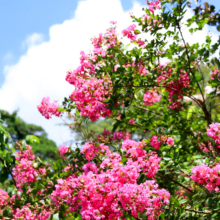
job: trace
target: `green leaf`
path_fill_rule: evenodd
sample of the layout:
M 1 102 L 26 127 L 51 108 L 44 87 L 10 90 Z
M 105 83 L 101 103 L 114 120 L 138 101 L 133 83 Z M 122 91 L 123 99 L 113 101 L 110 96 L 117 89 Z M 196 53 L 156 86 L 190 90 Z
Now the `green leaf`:
M 168 157 L 164 157 L 162 158 L 166 161 L 169 161 L 173 159 L 169 157 Z
M 183 204 L 187 202 L 189 200 L 187 199 L 183 199 L 178 202 L 181 204 Z
M 61 108 L 56 109 L 60 112 L 63 112 L 68 110 Z
M 31 144 L 35 142 L 38 143 L 40 143 L 39 138 L 33 135 L 27 135 L 26 138 L 27 143 Z
M 196 106 L 192 105 L 194 106 L 190 106 L 190 107 L 187 114 L 187 120 L 189 120 L 193 112 L 195 112 Z

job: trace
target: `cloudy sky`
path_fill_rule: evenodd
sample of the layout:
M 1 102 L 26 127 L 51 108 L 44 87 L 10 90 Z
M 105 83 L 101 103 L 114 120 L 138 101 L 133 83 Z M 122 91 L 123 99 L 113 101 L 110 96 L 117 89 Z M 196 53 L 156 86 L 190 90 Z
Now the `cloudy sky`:
M 141 15 L 145 0 L 66 0 L 62 1 L 58 0 L 24 0 L 20 1 L 4 0 L 0 0 L 0 13 L 1 15 L 0 24 L 1 31 L 0 40 L 0 108 L 12 112 L 19 108 L 19 116 L 28 123 L 32 123 L 43 126 L 49 135 L 50 138 L 56 141 L 58 145 L 72 138 L 68 129 L 61 126 L 55 125 L 63 122 L 59 119 L 46 120 L 39 114 L 36 107 L 40 102 L 42 97 L 49 96 L 53 100 L 57 100 L 61 103 L 64 96 L 68 96 L 71 92 L 73 88 L 65 80 L 66 71 L 75 69 L 79 64 L 79 54 L 82 49 L 88 53 L 91 47 L 90 38 L 106 30 L 109 26 L 109 22 L 113 20 L 118 21 L 118 30 L 128 27 L 131 23 L 129 12 L 133 11 L 135 15 Z M 188 41 L 195 41 L 199 38 L 192 38 L 187 34 Z M 218 33 L 212 29 L 213 38 L 217 37 Z M 213 3 L 216 1 L 212 0 L 207 2 Z M 207 30 L 202 34 L 206 34 Z

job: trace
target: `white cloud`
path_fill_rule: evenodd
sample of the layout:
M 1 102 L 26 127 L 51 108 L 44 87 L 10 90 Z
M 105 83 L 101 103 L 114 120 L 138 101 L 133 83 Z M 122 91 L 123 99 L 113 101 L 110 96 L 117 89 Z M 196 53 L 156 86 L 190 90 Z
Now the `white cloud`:
M 120 31 L 132 23 L 128 12 L 123 10 L 120 0 L 85 0 L 79 2 L 75 14 L 74 18 L 65 21 L 61 24 L 51 26 L 49 30 L 49 41 L 44 43 L 42 34 L 35 33 L 27 38 L 21 45 L 28 48 L 27 52 L 21 56 L 17 63 L 13 65 L 6 65 L 4 68 L 5 78 L 5 82 L 0 89 L 0 109 L 4 109 L 11 112 L 19 108 L 19 116 L 27 122 L 37 124 L 43 126 L 48 133 L 50 138 L 54 140 L 59 144 L 71 138 L 68 128 L 61 126 L 54 126 L 62 121 L 58 118 L 54 118 L 50 120 L 44 119 L 37 110 L 37 106 L 43 97 L 48 96 L 53 100 L 57 100 L 61 103 L 64 97 L 69 95 L 74 88 L 65 81 L 66 72 L 75 68 L 79 65 L 79 57 L 81 49 L 87 52 L 92 48 L 90 40 L 93 37 L 106 30 L 109 26 L 109 22 L 112 20 L 118 21 L 118 27 Z M 134 3 L 132 11 L 139 14 L 142 8 L 140 4 Z

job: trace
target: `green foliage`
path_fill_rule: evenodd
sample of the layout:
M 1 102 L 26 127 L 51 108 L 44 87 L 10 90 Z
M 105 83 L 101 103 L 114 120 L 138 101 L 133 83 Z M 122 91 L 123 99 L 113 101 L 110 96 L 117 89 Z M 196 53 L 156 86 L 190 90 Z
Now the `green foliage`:
M 44 129 L 40 126 L 39 126 L 32 124 L 28 124 L 18 117 L 16 111 L 11 114 L 6 111 L 2 110 L 0 110 L 1 118 L 6 131 L 9 133 L 12 138 L 11 141 L 15 142 L 18 141 L 22 141 L 26 139 L 26 142 L 22 142 L 25 144 L 25 143 L 30 144 L 33 148 L 33 152 L 42 159 L 49 162 L 50 160 L 54 161 L 56 158 L 55 151 L 57 151 L 58 150 L 56 145 L 55 142 L 47 138 L 47 134 Z

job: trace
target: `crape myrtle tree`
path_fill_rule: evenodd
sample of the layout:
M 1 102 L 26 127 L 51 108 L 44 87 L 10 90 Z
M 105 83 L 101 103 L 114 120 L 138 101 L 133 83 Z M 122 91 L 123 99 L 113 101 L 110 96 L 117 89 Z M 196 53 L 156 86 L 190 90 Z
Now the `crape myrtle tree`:
M 44 98 L 38 108 L 42 115 L 48 119 L 53 115 L 61 118 L 66 112 L 74 122 L 68 126 L 82 136 L 85 143 L 81 148 L 72 149 L 64 145 L 59 148 L 59 159 L 52 165 L 48 165 L 42 162 L 39 157 L 35 156 L 30 145 L 15 145 L 20 151 L 15 154 L 16 165 L 11 167 L 11 159 L 10 148 L 7 143 L 7 133 L 1 136 L 1 166 L 10 171 L 17 191 L 12 193 L 0 190 L 0 214 L 3 219 L 53 219 L 53 215 L 58 213 L 60 219 L 146 219 L 150 220 L 159 219 L 218 219 L 220 215 L 219 189 L 220 185 L 220 139 L 219 106 L 220 67 L 218 58 L 211 59 L 212 55 L 218 50 L 220 41 L 213 42 L 210 36 L 199 36 L 204 39 L 204 43 L 189 44 L 182 34 L 185 29 L 193 34 L 202 30 L 206 24 L 210 24 L 210 13 L 197 13 L 186 21 L 185 16 L 188 7 L 186 0 L 156 0 L 147 2 L 148 6 L 140 17 L 130 14 L 134 23 L 124 29 L 121 33 L 117 33 L 116 22 L 112 21 L 110 26 L 105 33 L 100 34 L 92 39 L 94 48 L 90 54 L 80 53 L 80 65 L 76 70 L 67 72 L 66 81 L 74 86 L 72 94 L 64 99 L 63 103 L 59 106 L 57 102 L 50 102 L 49 96 Z M 101 118 L 114 121 L 111 131 L 106 129 L 97 136 L 85 129 L 87 120 L 95 122 Z M 123 45 L 124 39 L 129 39 L 130 45 Z M 136 141 L 130 136 L 136 132 Z M 210 71 L 208 75 L 204 73 L 205 69 Z M 149 33 L 145 38 L 141 33 Z

